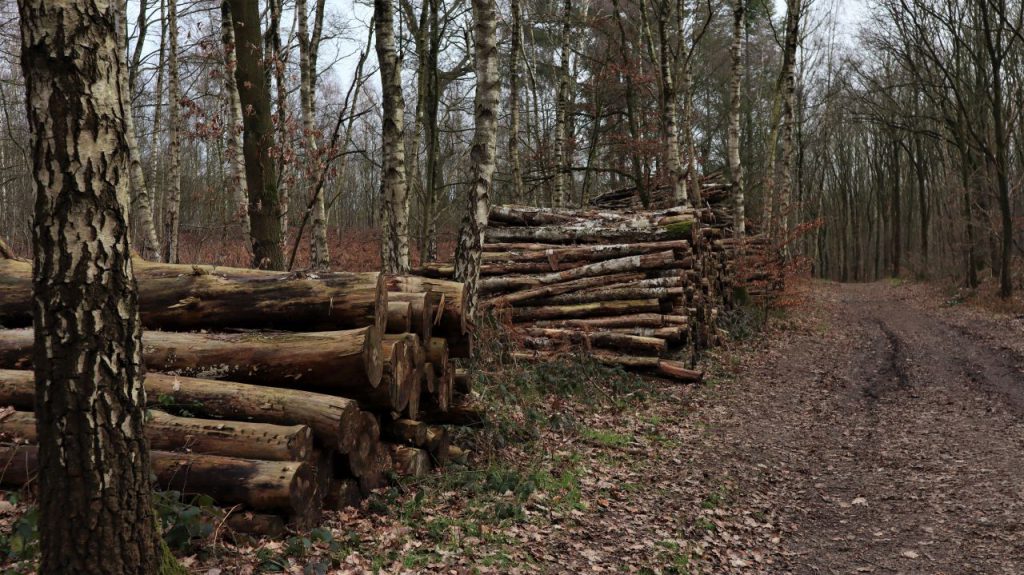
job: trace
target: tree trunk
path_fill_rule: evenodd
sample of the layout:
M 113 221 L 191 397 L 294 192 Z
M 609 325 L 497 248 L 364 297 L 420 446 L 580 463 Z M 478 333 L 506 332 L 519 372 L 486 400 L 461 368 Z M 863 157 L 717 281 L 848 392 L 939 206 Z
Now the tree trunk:
M 169 263 L 178 263 L 181 188 L 180 169 L 180 92 L 177 53 L 178 48 L 177 7 L 177 0 L 167 0 L 167 19 L 169 44 L 168 53 L 168 71 L 169 87 L 168 102 L 169 158 L 170 162 L 169 173 L 169 186 L 164 224 L 164 249 L 163 260 Z
M 396 50 L 393 23 L 393 0 L 374 0 L 374 22 L 376 34 L 376 48 L 380 69 L 383 97 L 383 133 L 382 137 L 383 157 L 383 173 L 381 184 L 383 236 L 381 244 L 384 272 L 394 274 L 406 273 L 409 269 L 408 220 L 409 205 L 406 180 L 403 136 L 404 108 L 401 79 L 401 65 Z
M 146 30 L 147 2 L 144 0 L 139 4 L 138 39 L 133 55 L 133 65 L 127 70 L 123 70 L 120 80 L 121 88 L 125 91 L 120 95 L 127 108 L 124 116 L 126 127 L 126 142 L 130 157 L 130 176 L 132 192 L 132 203 L 137 215 L 141 230 L 142 245 L 139 251 L 143 257 L 160 261 L 160 248 L 153 217 L 152 198 L 147 187 L 140 157 L 140 153 L 131 104 L 135 91 L 137 71 Z
M 570 157 L 567 125 L 568 121 L 569 80 L 570 70 L 569 61 L 570 53 L 572 0 L 564 0 L 562 12 L 561 49 L 560 55 L 556 101 L 555 143 L 556 167 L 554 195 L 554 206 L 559 207 L 567 206 L 569 202 L 568 180 L 571 175 L 569 167 Z
M 475 100 L 475 133 L 470 153 L 472 190 L 462 223 L 455 258 L 455 278 L 466 285 L 466 312 L 471 320 L 475 316 L 478 296 L 477 288 L 485 230 L 488 222 L 490 193 L 495 166 L 499 80 L 497 72 L 496 15 L 494 0 L 473 0 L 475 58 L 477 82 Z
M 295 7 L 298 31 L 300 80 L 300 109 L 302 117 L 304 143 L 306 150 L 306 183 L 312 182 L 311 174 L 319 168 L 318 150 L 314 120 L 313 101 L 315 93 L 316 70 L 311 65 L 312 59 L 310 54 L 312 47 L 308 33 L 306 0 L 297 0 Z M 313 187 L 314 198 L 312 202 L 314 207 L 311 235 L 311 268 L 320 271 L 328 269 L 330 265 L 327 230 L 326 212 L 322 185 Z M 320 11 L 317 17 L 323 17 Z
M 734 0 L 733 15 L 733 37 L 731 45 L 731 63 L 730 102 L 728 136 L 728 163 L 730 175 L 730 184 L 733 195 L 735 236 L 743 237 L 746 233 L 744 178 L 740 150 L 740 118 L 742 102 L 743 58 L 744 46 L 743 39 L 745 27 L 745 0 Z
M 229 120 L 226 129 L 229 167 L 231 176 L 231 193 L 235 206 L 233 216 L 238 222 L 245 237 L 250 237 L 251 231 L 243 149 L 239 139 L 244 130 L 243 113 L 239 98 L 239 92 L 235 77 L 237 67 L 236 46 L 231 9 L 229 0 L 222 0 L 221 6 L 222 26 L 222 41 L 224 53 L 224 87 L 227 98 Z
M 519 66 L 522 36 L 521 11 L 518 0 L 511 0 L 510 8 L 512 21 L 509 73 L 509 109 L 510 117 L 508 149 L 511 167 L 513 201 L 518 202 L 525 201 L 524 193 L 519 139 L 520 123 L 519 89 Z
M 248 205 L 253 249 L 253 267 L 278 270 L 284 269 L 285 263 L 282 250 L 281 214 L 278 192 L 276 169 L 272 153 L 275 148 L 270 103 L 260 27 L 260 12 L 258 3 L 247 0 L 229 0 L 234 31 L 237 64 L 235 76 L 241 106 L 246 112 L 243 117 L 243 150 L 249 199 Z
M 124 178 L 130 167 L 125 115 L 131 108 L 124 100 L 122 36 L 123 4 L 118 2 L 23 0 L 19 4 L 22 44 L 21 61 L 24 77 L 37 198 L 33 230 L 35 271 L 33 281 L 35 380 L 39 443 L 39 497 L 40 572 L 50 574 L 151 574 L 160 572 L 161 546 L 151 499 L 149 455 L 143 431 L 145 394 L 142 385 L 140 327 L 129 246 L 128 183 Z
M 783 59 L 783 77 L 781 98 L 782 102 L 782 165 L 780 170 L 779 197 L 778 211 L 776 215 L 778 222 L 778 238 L 784 252 L 788 254 L 790 208 L 795 170 L 794 159 L 794 143 L 796 72 L 796 53 L 800 43 L 800 24 L 803 0 L 787 0 L 786 28 Z

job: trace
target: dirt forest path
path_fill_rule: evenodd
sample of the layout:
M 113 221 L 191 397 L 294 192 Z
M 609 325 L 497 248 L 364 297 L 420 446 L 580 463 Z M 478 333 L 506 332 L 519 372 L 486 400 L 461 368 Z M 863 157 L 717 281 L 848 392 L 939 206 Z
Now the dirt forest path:
M 742 353 L 730 370 L 739 375 L 718 390 L 697 394 L 696 414 L 706 428 L 689 464 L 705 470 L 706 481 L 727 487 L 722 528 L 704 537 L 706 547 L 696 561 L 708 572 L 825 574 L 865 573 L 978 574 L 1024 574 L 1024 376 L 1021 363 L 1024 328 L 1022 318 L 998 318 L 960 306 L 946 307 L 928 288 L 877 283 L 868 285 L 817 284 L 794 324 L 766 341 L 762 349 Z

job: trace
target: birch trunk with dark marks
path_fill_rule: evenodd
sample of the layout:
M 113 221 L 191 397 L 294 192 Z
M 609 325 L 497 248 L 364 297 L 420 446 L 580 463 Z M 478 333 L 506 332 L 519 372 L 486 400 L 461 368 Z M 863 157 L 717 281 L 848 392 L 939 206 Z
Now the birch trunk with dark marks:
M 669 19 L 669 10 L 660 10 L 658 16 L 659 58 L 662 103 L 662 136 L 665 148 L 665 159 L 673 197 L 676 202 L 682 204 L 687 201 L 687 187 L 685 182 L 679 142 L 677 114 L 676 108 L 677 94 L 673 74 L 673 64 L 668 35 Z
M 164 260 L 169 263 L 178 263 L 178 248 L 180 216 L 180 143 L 179 139 L 180 125 L 180 111 L 179 104 L 180 92 L 177 56 L 177 0 L 168 0 L 167 6 L 168 48 L 168 84 L 169 88 L 168 101 L 169 155 L 169 186 L 164 225 Z
M 439 24 L 439 8 L 440 0 L 427 0 L 429 5 L 428 25 L 430 32 L 430 43 L 427 67 L 428 75 L 426 93 L 425 127 L 426 131 L 426 186 L 424 190 L 422 236 L 421 242 L 425 248 L 421 258 L 425 263 L 437 260 L 436 221 L 436 201 L 438 188 L 443 186 L 442 163 L 439 156 L 438 113 L 440 97 L 440 82 L 438 68 L 438 53 L 442 39 Z
M 305 146 L 307 181 L 313 180 L 308 175 L 310 171 L 318 168 L 318 148 L 314 123 L 313 97 L 315 88 L 316 69 L 312 68 L 310 55 L 312 47 L 308 33 L 306 0 L 296 0 L 295 6 L 298 31 L 300 78 L 300 106 L 303 130 L 303 141 Z M 311 233 L 311 267 L 315 270 L 327 270 L 330 266 L 326 221 L 326 211 L 322 186 L 315 186 L 313 192 L 313 221 Z M 322 17 L 322 11 L 318 14 Z
M 221 4 L 222 26 L 222 41 L 224 53 L 224 87 L 227 98 L 229 121 L 226 132 L 228 157 L 231 181 L 231 193 L 235 203 L 234 215 L 247 238 L 251 233 L 248 209 L 248 196 L 245 178 L 245 164 L 240 137 L 243 132 L 243 115 L 235 76 L 237 65 L 236 52 L 236 44 L 232 22 L 231 6 L 228 0 L 223 0 Z
M 287 129 L 287 90 L 285 74 L 287 53 L 283 50 L 280 35 L 280 26 L 283 10 L 283 0 L 268 0 L 269 24 L 265 39 L 266 45 L 266 55 L 273 69 L 274 82 L 276 94 L 276 128 L 281 134 L 272 157 L 276 167 L 276 173 L 283 174 L 286 168 L 285 155 L 281 150 L 288 144 Z M 278 198 L 282 248 L 288 235 L 290 200 L 290 190 L 288 185 L 278 185 Z M 269 94 L 270 76 L 268 72 L 266 82 Z
M 235 77 L 242 109 L 246 111 L 243 117 L 243 148 L 249 201 L 248 205 L 251 227 L 253 267 L 279 270 L 284 269 L 280 207 L 275 164 L 271 152 L 275 148 L 266 69 L 263 56 L 259 3 L 243 0 L 229 0 L 236 43 L 236 64 Z
M 745 25 L 745 0 L 734 0 L 733 11 L 733 36 L 731 50 L 730 104 L 727 149 L 731 188 L 734 202 L 734 224 L 736 236 L 742 237 L 746 234 L 745 197 L 742 162 L 740 152 L 740 117 L 741 113 L 744 45 L 743 40 Z
M 520 117 L 519 102 L 519 63 L 522 36 L 521 21 L 521 12 L 518 0 L 511 0 L 510 8 L 512 21 L 511 38 L 509 79 L 510 83 L 510 99 L 509 106 L 510 114 L 509 141 L 508 145 L 511 168 L 512 184 L 512 195 L 514 202 L 524 202 L 523 183 L 519 144 Z
M 783 77 L 781 98 L 782 110 L 781 120 L 782 140 L 782 162 L 778 194 L 778 210 L 775 215 L 777 220 L 777 239 L 785 252 L 789 231 L 789 206 L 792 195 L 794 164 L 794 132 L 795 116 L 794 112 L 796 81 L 795 73 L 796 55 L 800 40 L 800 21 L 803 0 L 787 0 L 786 29 L 783 56 Z
M 34 348 L 39 447 L 40 573 L 149 574 L 161 572 L 161 547 L 151 499 L 149 455 L 143 430 L 145 396 L 142 384 L 140 326 L 130 253 L 128 212 L 130 155 L 126 135 L 125 73 L 120 37 L 123 4 L 83 0 L 55 3 L 49 0 L 20 0 L 22 59 L 37 197 L 34 228 Z
M 456 251 L 455 278 L 466 285 L 466 312 L 470 318 L 474 317 L 477 303 L 477 283 L 479 278 L 484 232 L 488 222 L 489 200 L 495 164 L 499 81 L 497 73 L 496 12 L 494 0 L 473 0 L 472 5 L 474 24 L 474 43 L 477 84 L 475 98 L 475 132 L 470 153 L 472 190 L 467 211 L 463 219 Z
M 569 63 L 570 49 L 572 0 L 564 0 L 563 6 L 561 47 L 556 100 L 556 121 L 555 128 L 556 168 L 553 204 L 557 207 L 565 207 L 568 202 L 568 155 L 569 142 L 567 141 L 569 76 L 570 72 Z
M 381 211 L 383 234 L 381 245 L 383 266 L 385 273 L 397 274 L 406 273 L 409 269 L 408 220 L 409 209 L 405 169 L 405 160 L 403 136 L 404 104 L 401 81 L 401 67 L 396 50 L 393 25 L 394 15 L 392 0 L 374 0 L 374 21 L 376 36 L 376 49 L 380 68 L 383 97 L 383 145 L 382 207 Z
M 153 216 L 152 199 L 149 192 L 141 162 L 138 140 L 135 131 L 134 118 L 131 108 L 132 97 L 135 92 L 135 84 L 142 46 L 146 32 L 147 1 L 143 0 L 139 5 L 138 29 L 139 37 L 133 53 L 133 61 L 130 69 L 126 60 L 122 68 L 121 86 L 125 91 L 121 97 L 128 107 L 125 117 L 127 145 L 129 150 L 131 194 L 131 201 L 137 217 L 140 228 L 139 233 L 143 242 L 138 251 L 145 258 L 160 261 L 160 248 Z M 123 45 L 122 50 L 127 48 Z

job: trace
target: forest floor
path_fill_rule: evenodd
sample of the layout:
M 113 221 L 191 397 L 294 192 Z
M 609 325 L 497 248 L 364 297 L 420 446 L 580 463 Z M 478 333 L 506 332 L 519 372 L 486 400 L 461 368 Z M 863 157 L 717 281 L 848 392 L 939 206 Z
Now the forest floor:
M 708 382 L 695 388 L 642 379 L 580 361 L 514 366 L 481 365 L 478 395 L 495 410 L 487 427 L 463 433 L 456 442 L 473 450 L 469 466 L 452 465 L 424 479 L 402 482 L 371 497 L 363 507 L 331 515 L 323 530 L 282 541 L 203 542 L 184 554 L 192 573 L 463 573 L 826 574 L 1024 574 L 1024 316 L 995 313 L 948 300 L 930 286 L 882 282 L 864 285 L 810 284 L 799 305 L 771 319 L 763 331 L 711 357 Z

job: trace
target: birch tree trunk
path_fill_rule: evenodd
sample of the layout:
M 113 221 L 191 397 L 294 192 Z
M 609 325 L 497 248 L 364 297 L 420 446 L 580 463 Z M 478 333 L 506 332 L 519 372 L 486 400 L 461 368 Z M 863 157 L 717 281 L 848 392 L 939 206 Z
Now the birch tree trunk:
M 775 216 L 778 222 L 771 227 L 778 231 L 777 239 L 785 246 L 789 233 L 789 206 L 792 193 L 794 165 L 794 126 L 795 122 L 794 111 L 796 82 L 795 71 L 796 52 L 799 45 L 799 41 L 802 0 L 787 0 L 786 30 L 783 54 L 783 77 L 781 98 L 782 106 L 781 124 L 782 134 L 782 162 L 778 194 L 778 211 Z
M 235 216 L 245 236 L 249 236 L 251 232 L 248 210 L 248 196 L 245 178 L 245 164 L 240 137 L 243 132 L 243 115 L 235 77 L 237 62 L 235 54 L 236 44 L 232 22 L 231 6 L 228 0 L 222 0 L 221 6 L 222 24 L 222 40 L 224 52 L 224 85 L 229 115 L 229 123 L 226 130 L 227 136 L 228 160 L 231 179 L 231 193 L 235 203 Z
M 519 93 L 519 61 L 522 41 L 521 12 L 518 0 L 511 0 L 510 8 L 512 21 L 509 76 L 510 96 L 509 108 L 510 112 L 509 140 L 508 144 L 512 176 L 512 190 L 513 202 L 524 202 L 522 170 L 520 155 L 519 136 L 520 126 Z
M 160 248 L 153 216 L 152 200 L 147 185 L 140 158 L 140 154 L 131 105 L 142 46 L 146 31 L 146 14 L 147 2 L 143 0 L 139 5 L 139 38 L 133 53 L 133 65 L 129 68 L 125 60 L 121 73 L 120 84 L 124 92 L 121 97 L 128 107 L 125 116 L 126 134 L 130 165 L 129 170 L 132 192 L 131 197 L 141 230 L 139 230 L 143 242 L 139 250 L 142 257 L 160 261 Z M 121 50 L 126 50 L 126 46 L 122 46 Z
M 401 68 L 396 51 L 393 24 L 393 0 L 374 0 L 374 19 L 376 35 L 376 49 L 380 68 L 383 96 L 383 139 L 382 214 L 383 236 L 381 246 L 384 271 L 390 274 L 403 274 L 409 270 L 408 219 L 409 206 L 406 182 L 403 131 L 404 101 L 401 82 Z
M 229 0 L 236 43 L 237 66 L 235 76 L 241 106 L 246 112 L 243 117 L 244 128 L 243 141 L 247 187 L 249 195 L 249 211 L 253 249 L 253 267 L 280 270 L 285 266 L 282 248 L 281 216 L 275 165 L 271 156 L 274 140 L 266 69 L 263 56 L 259 5 L 248 0 Z
M 168 198 L 165 219 L 164 260 L 169 263 L 178 263 L 178 251 L 181 185 L 180 187 L 180 145 L 179 136 L 180 108 L 179 104 L 180 94 L 179 77 L 177 63 L 177 0 L 168 0 L 168 70 L 169 87 L 168 104 L 169 152 L 170 157 Z
M 151 574 L 161 572 L 161 546 L 151 499 L 149 457 L 143 430 L 145 396 L 142 384 L 140 326 L 129 245 L 128 184 L 130 153 L 127 145 L 124 58 L 120 40 L 123 2 L 20 0 L 19 5 L 24 73 L 37 197 L 34 228 L 34 296 L 36 408 L 39 448 L 40 572 L 50 574 Z
M 280 35 L 280 26 L 283 10 L 283 0 L 268 0 L 269 18 L 270 20 L 265 40 L 267 45 L 267 56 L 273 68 L 273 74 L 276 91 L 276 112 L 277 122 L 276 126 L 280 134 L 273 158 L 278 176 L 278 184 L 280 184 L 280 176 L 286 171 L 286 164 L 285 159 L 288 155 L 282 152 L 288 142 L 287 129 L 287 90 L 285 73 L 287 56 L 282 47 Z M 282 246 L 288 234 L 290 202 L 290 187 L 286 185 L 277 185 L 278 195 L 280 223 L 282 242 Z M 270 76 L 268 72 L 266 81 L 269 93 Z
M 744 237 L 746 228 L 744 179 L 740 150 L 740 119 L 742 99 L 743 59 L 744 44 L 743 39 L 745 27 L 745 0 L 734 0 L 733 11 L 733 36 L 731 48 L 731 68 L 729 121 L 727 145 L 731 187 L 734 201 L 735 232 L 738 237 Z
M 554 203 L 556 207 L 565 207 L 568 203 L 568 152 L 569 144 L 567 140 L 569 81 L 570 70 L 569 66 L 571 31 L 571 22 L 572 0 L 564 0 L 563 5 L 560 62 L 556 99 L 556 123 L 555 127 L 556 169 L 554 192 Z
M 307 182 L 311 182 L 310 171 L 318 168 L 315 161 L 318 150 L 314 121 L 313 100 L 316 70 L 311 67 L 311 45 L 308 33 L 306 0 L 296 0 L 295 9 L 298 22 L 299 62 L 300 72 L 300 107 L 303 129 L 303 140 L 305 147 Z M 315 186 L 313 190 L 314 195 L 313 202 L 314 209 L 311 236 L 311 268 L 322 272 L 330 267 L 325 204 L 322 186 Z
M 477 286 L 485 229 L 487 225 L 489 209 L 489 198 L 495 166 L 499 82 L 497 73 L 496 12 L 494 0 L 473 0 L 472 7 L 474 22 L 474 45 L 477 82 L 475 98 L 475 131 L 470 153 L 472 189 L 467 210 L 464 216 L 456 249 L 455 279 L 466 284 L 466 313 L 474 318 L 477 302 Z

